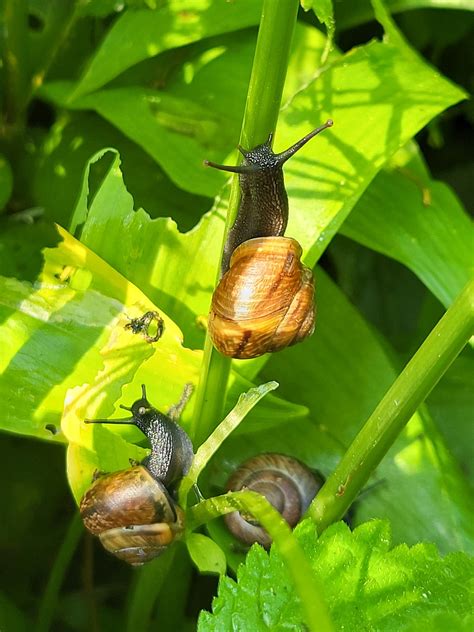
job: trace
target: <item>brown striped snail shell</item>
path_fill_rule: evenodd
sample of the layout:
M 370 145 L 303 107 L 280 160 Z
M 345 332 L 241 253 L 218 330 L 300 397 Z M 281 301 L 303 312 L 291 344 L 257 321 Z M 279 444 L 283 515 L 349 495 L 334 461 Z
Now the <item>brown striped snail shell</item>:
M 140 465 L 124 470 L 100 476 L 85 493 L 80 504 L 80 511 L 84 524 L 89 531 L 99 537 L 103 547 L 117 557 L 133 565 L 140 565 L 162 554 L 171 543 L 183 534 L 183 512 L 173 501 L 163 484 L 152 476 L 146 467 Z
M 227 491 L 239 491 L 244 489 L 261 493 L 275 507 L 292 528 L 299 522 L 324 482 L 324 478 L 319 473 L 313 472 L 305 465 L 295 458 L 280 454 L 269 454 L 256 455 L 243 463 L 232 475 L 227 484 Z M 271 544 L 271 539 L 267 532 L 256 522 L 249 517 L 243 517 L 240 512 L 233 512 L 224 517 L 227 527 L 234 536 L 242 542 L 249 546 L 256 542 L 268 549 Z
M 230 261 L 230 268 L 222 278 L 213 295 L 209 323 L 209 331 L 214 344 L 222 354 L 236 358 L 253 358 L 268 352 L 274 352 L 296 343 L 313 333 L 315 320 L 314 285 L 312 271 L 301 263 L 302 248 L 295 239 L 284 237 L 266 237 L 247 240 L 234 251 Z

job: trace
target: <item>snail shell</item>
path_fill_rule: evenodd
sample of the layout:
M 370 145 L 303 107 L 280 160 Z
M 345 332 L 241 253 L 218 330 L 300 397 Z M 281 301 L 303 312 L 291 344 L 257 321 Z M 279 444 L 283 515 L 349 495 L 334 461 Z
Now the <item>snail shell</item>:
M 243 243 L 233 252 L 230 262 L 230 268 L 222 278 L 213 295 L 209 324 L 209 331 L 214 344 L 222 354 L 236 358 L 252 358 L 290 346 L 313 334 L 315 318 L 313 272 L 300 262 L 302 250 L 298 242 L 291 238 L 277 236 L 250 239 Z
M 116 556 L 134 566 L 142 564 L 162 554 L 170 543 L 181 536 L 183 531 L 183 512 L 172 500 L 163 484 L 152 476 L 147 468 L 139 465 L 128 469 L 104 475 L 98 478 L 85 493 L 80 504 L 80 512 L 85 526 L 93 535 L 98 535 L 104 547 Z
M 234 472 L 227 483 L 227 490 L 232 491 L 239 491 L 245 489 L 261 493 L 277 509 L 292 528 L 299 522 L 324 482 L 322 475 L 315 474 L 306 466 L 295 458 L 280 454 L 262 454 L 249 459 Z M 256 542 L 268 549 L 271 543 L 271 539 L 267 532 L 256 522 L 245 518 L 239 511 L 225 515 L 225 521 L 232 534 L 246 545 L 251 545 Z

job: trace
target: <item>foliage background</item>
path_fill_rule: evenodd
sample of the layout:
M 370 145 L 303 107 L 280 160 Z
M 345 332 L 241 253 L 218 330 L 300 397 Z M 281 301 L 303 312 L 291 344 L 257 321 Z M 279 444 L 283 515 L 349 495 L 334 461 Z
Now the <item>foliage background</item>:
M 216 268 L 228 192 L 224 175 L 202 168 L 202 160 L 231 161 L 240 130 L 260 11 L 259 3 L 241 1 L 229 20 L 227 2 L 170 2 L 164 14 L 161 2 L 22 2 L 3 1 L 2 138 L 0 169 L 2 310 L 4 363 L 0 390 L 4 411 L 0 466 L 3 477 L 3 519 L 0 526 L 2 630 L 24 629 L 36 619 L 58 549 L 73 554 L 54 614 L 57 630 L 107 629 L 127 618 L 127 627 L 136 627 L 136 613 L 150 607 L 150 618 L 163 629 L 194 624 L 216 590 L 216 578 L 197 574 L 182 548 L 160 565 L 151 581 L 105 556 L 91 539 L 79 536 L 75 505 L 65 474 L 65 442 L 69 439 L 68 477 L 77 498 L 98 464 L 109 470 L 125 465 L 138 435 L 127 432 L 111 439 L 108 431 L 90 438 L 77 433 L 82 406 L 96 405 L 105 416 L 116 403 L 133 401 L 140 381 L 161 383 L 153 403 L 164 408 L 174 402 L 185 380 L 197 381 L 204 333 L 196 317 L 205 315 Z M 472 273 L 472 231 L 465 209 L 472 209 L 472 103 L 464 99 L 473 86 L 473 60 L 468 53 L 474 27 L 471 3 L 392 2 L 399 31 L 385 23 L 385 38 L 368 2 L 335 2 L 336 46 L 320 68 L 326 42 L 314 13 L 300 11 L 277 131 L 277 148 L 289 145 L 330 114 L 336 127 L 286 170 L 292 215 L 288 233 L 299 238 L 311 266 L 318 260 L 318 332 L 308 343 L 274 356 L 266 363 L 236 363 L 225 409 L 252 383 L 276 378 L 281 388 L 261 403 L 210 464 L 203 486 L 208 495 L 222 489 L 228 473 L 249 454 L 270 449 L 291 452 L 328 475 L 376 403 Z M 470 521 L 472 482 L 472 355 L 467 349 L 451 367 L 374 476 L 379 484 L 356 503 L 355 524 L 376 516 L 390 518 L 394 542 L 434 541 L 442 552 L 474 549 Z M 137 315 L 153 303 L 168 316 L 164 341 L 154 353 L 122 332 L 108 343 L 120 314 Z M 94 279 L 75 277 L 63 306 L 51 287 L 68 277 L 61 264 L 66 259 L 72 267 L 87 259 Z M 227 536 L 217 523 L 210 531 L 232 559 Z M 53 221 L 70 230 L 83 244 L 58 234 Z M 171 565 L 180 585 L 163 581 Z M 60 432 L 60 417 L 67 388 L 69 392 Z M 102 400 L 103 383 L 115 379 Z M 15 68 L 7 59 L 10 52 L 19 60 Z M 41 277 L 43 290 L 28 285 Z M 183 421 L 191 424 L 192 408 Z

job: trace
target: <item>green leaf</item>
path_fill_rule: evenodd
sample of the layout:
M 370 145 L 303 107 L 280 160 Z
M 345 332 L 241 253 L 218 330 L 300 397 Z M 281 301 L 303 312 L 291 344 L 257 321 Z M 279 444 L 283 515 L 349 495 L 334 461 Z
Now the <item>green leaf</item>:
M 310 558 L 313 571 L 319 577 L 337 629 L 390 631 L 429 630 L 431 621 L 448 621 L 454 624 L 453 630 L 470 630 L 472 619 L 469 603 L 470 583 L 474 567 L 474 561 L 466 555 L 455 553 L 442 558 L 431 544 L 419 544 L 409 549 L 405 544 L 391 549 L 390 531 L 386 523 L 379 521 L 367 522 L 351 532 L 343 522 L 333 525 L 317 541 L 312 523 L 307 520 L 298 527 L 296 534 L 305 551 Z M 198 628 L 201 632 L 226 629 L 279 630 L 293 628 L 298 629 L 302 624 L 301 611 L 282 560 L 273 547 L 269 555 L 255 544 L 247 556 L 246 563 L 237 571 L 237 583 L 228 577 L 220 579 L 218 596 L 213 603 L 213 614 L 201 612 Z
M 219 117 L 190 101 L 172 96 L 167 93 L 140 87 L 131 86 L 127 87 L 102 90 L 76 100 L 71 106 L 75 109 L 93 109 L 141 147 L 161 165 L 176 184 L 194 193 L 202 195 L 214 195 L 216 191 L 216 183 L 220 180 L 211 169 L 205 169 L 203 165 L 203 152 L 210 159 L 215 160 L 223 153 L 219 149 L 220 140 L 213 147 L 213 142 L 225 128 L 225 119 Z M 57 93 L 62 86 L 58 84 L 51 84 L 43 93 L 49 97 L 57 99 Z M 227 138 L 227 148 L 233 139 Z M 226 131 L 222 139 L 226 140 Z
M 73 98 L 77 98 L 102 86 L 131 66 L 146 58 L 153 57 L 166 50 L 179 47 L 214 35 L 242 29 L 257 24 L 260 18 L 261 4 L 252 0 L 239 0 L 238 4 L 223 2 L 210 4 L 205 0 L 170 0 L 167 5 L 155 11 L 141 10 L 125 12 L 113 25 L 74 90 Z
M 332 50 L 336 24 L 334 17 L 334 9 L 332 0 L 306 0 L 301 0 L 302 7 L 305 10 L 313 9 L 319 21 L 325 25 L 327 30 L 327 42 L 322 56 L 321 63 L 325 63 L 330 50 Z
M 371 0 L 351 0 L 351 3 L 344 2 L 336 3 L 336 21 L 339 29 L 347 29 L 372 20 L 374 19 L 374 12 L 372 7 Z M 385 0 L 385 5 L 390 12 L 395 13 L 423 8 L 451 9 L 468 10 L 473 11 L 474 7 L 471 0 Z
M 35 286 L 9 279 L 1 278 L 2 291 L 0 300 L 3 322 L 0 330 L 3 374 L 0 381 L 0 391 L 4 405 L 1 427 L 13 432 L 64 441 L 65 434 L 70 443 L 70 472 L 70 481 L 74 489 L 81 490 L 87 484 L 94 468 L 115 469 L 128 464 L 130 445 L 109 430 L 84 428 L 82 419 L 96 416 L 101 406 L 110 412 L 123 384 L 131 382 L 124 390 L 124 396 L 129 402 L 137 399 L 141 382 L 152 386 L 150 398 L 159 409 L 165 401 L 169 407 L 176 400 L 185 382 L 196 382 L 200 354 L 181 348 L 181 332 L 165 314 L 160 312 L 164 320 L 164 334 L 157 344 L 151 345 L 124 327 L 131 317 L 136 317 L 156 307 L 135 287 L 62 229 L 57 229 L 61 240 L 58 246 L 45 252 L 45 265 L 40 278 Z M 68 393 L 61 434 L 57 429 L 67 390 L 79 384 L 83 385 Z M 94 444 L 101 452 L 101 462 L 94 455 Z M 133 453 L 136 458 L 144 453 L 136 448 Z M 159 390 L 152 387 L 159 383 Z
M 449 448 L 461 465 L 463 471 L 468 477 L 472 485 L 474 485 L 474 431 L 472 421 L 472 412 L 474 408 L 474 393 L 472 386 L 474 379 L 474 355 L 467 349 L 465 354 L 459 357 L 442 379 L 427 401 L 428 407 Z
M 186 544 L 191 558 L 201 573 L 208 573 L 224 575 L 226 571 L 226 560 L 225 555 L 221 548 L 211 539 L 204 535 L 196 533 L 191 533 L 186 539 Z
M 391 171 L 381 171 L 365 192 L 341 228 L 343 234 L 374 250 L 395 259 L 410 268 L 444 305 L 448 307 L 470 279 L 474 271 L 472 248 L 474 241 L 474 229 L 471 222 L 454 193 L 444 184 L 421 175 L 411 162 L 405 166 Z M 424 190 L 429 197 L 429 204 L 423 198 Z
M 90 185 L 88 175 L 93 163 L 103 156 L 102 151 L 92 158 L 87 167 L 82 191 L 75 209 L 72 228 L 85 244 L 144 292 L 147 296 L 170 316 L 183 330 L 187 347 L 199 348 L 203 346 L 204 332 L 199 317 L 206 318 L 217 272 L 218 260 L 223 231 L 222 210 L 218 207 L 212 215 L 205 215 L 196 228 L 184 234 L 179 232 L 174 221 L 168 218 L 151 219 L 143 210 L 133 211 L 133 200 L 123 184 L 119 156 L 114 152 L 114 158 L 92 202 L 89 195 Z
M 174 185 L 158 164 L 137 144 L 128 139 L 117 129 L 93 112 L 71 112 L 63 115 L 48 133 L 38 150 L 33 177 L 34 196 L 38 205 L 44 207 L 46 216 L 64 226 L 69 225 L 73 209 L 82 183 L 84 170 L 90 158 L 104 147 L 114 147 L 121 155 L 125 185 L 133 196 L 135 208 L 145 207 L 152 217 L 171 215 L 181 228 L 188 229 L 195 225 L 199 218 L 211 205 L 211 200 L 190 194 Z M 90 188 L 94 193 L 109 167 L 107 157 L 94 163 L 90 177 Z
M 296 95 L 289 105 L 281 112 L 279 132 L 277 138 L 277 150 L 287 146 L 329 117 L 334 120 L 334 126 L 293 157 L 286 167 L 286 181 L 291 210 L 287 233 L 299 240 L 303 247 L 306 261 L 310 266 L 315 263 L 362 193 L 385 162 L 435 114 L 464 96 L 462 92 L 441 78 L 422 61 L 405 45 L 398 41 L 394 44 L 387 42 L 373 42 L 351 51 L 322 70 L 317 80 Z M 324 160 L 315 159 L 316 154 L 324 156 Z

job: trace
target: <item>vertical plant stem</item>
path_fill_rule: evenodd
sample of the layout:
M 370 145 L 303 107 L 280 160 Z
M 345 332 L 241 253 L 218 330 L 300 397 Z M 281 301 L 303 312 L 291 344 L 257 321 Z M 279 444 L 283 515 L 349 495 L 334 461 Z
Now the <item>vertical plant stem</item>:
M 50 573 L 48 581 L 40 605 L 35 632 L 45 632 L 50 629 L 53 619 L 58 600 L 60 589 L 67 569 L 81 537 L 83 532 L 82 522 L 79 514 L 76 512 L 71 521 L 65 535 Z
M 246 147 L 253 147 L 265 141 L 276 125 L 288 63 L 289 55 L 299 4 L 298 0 L 264 0 L 260 25 L 240 138 L 240 144 Z M 200 445 L 214 429 L 223 416 L 223 412 L 231 361 L 216 351 L 207 335 L 200 381 L 197 393 L 191 432 L 195 445 Z M 238 178 L 234 177 L 232 184 L 223 245 L 236 216 L 239 202 L 239 191 Z
M 408 421 L 467 343 L 474 332 L 474 279 L 464 289 L 432 331 L 380 402 L 350 446 L 334 472 L 328 479 L 309 508 L 309 513 L 316 523 L 319 532 L 343 516 Z

